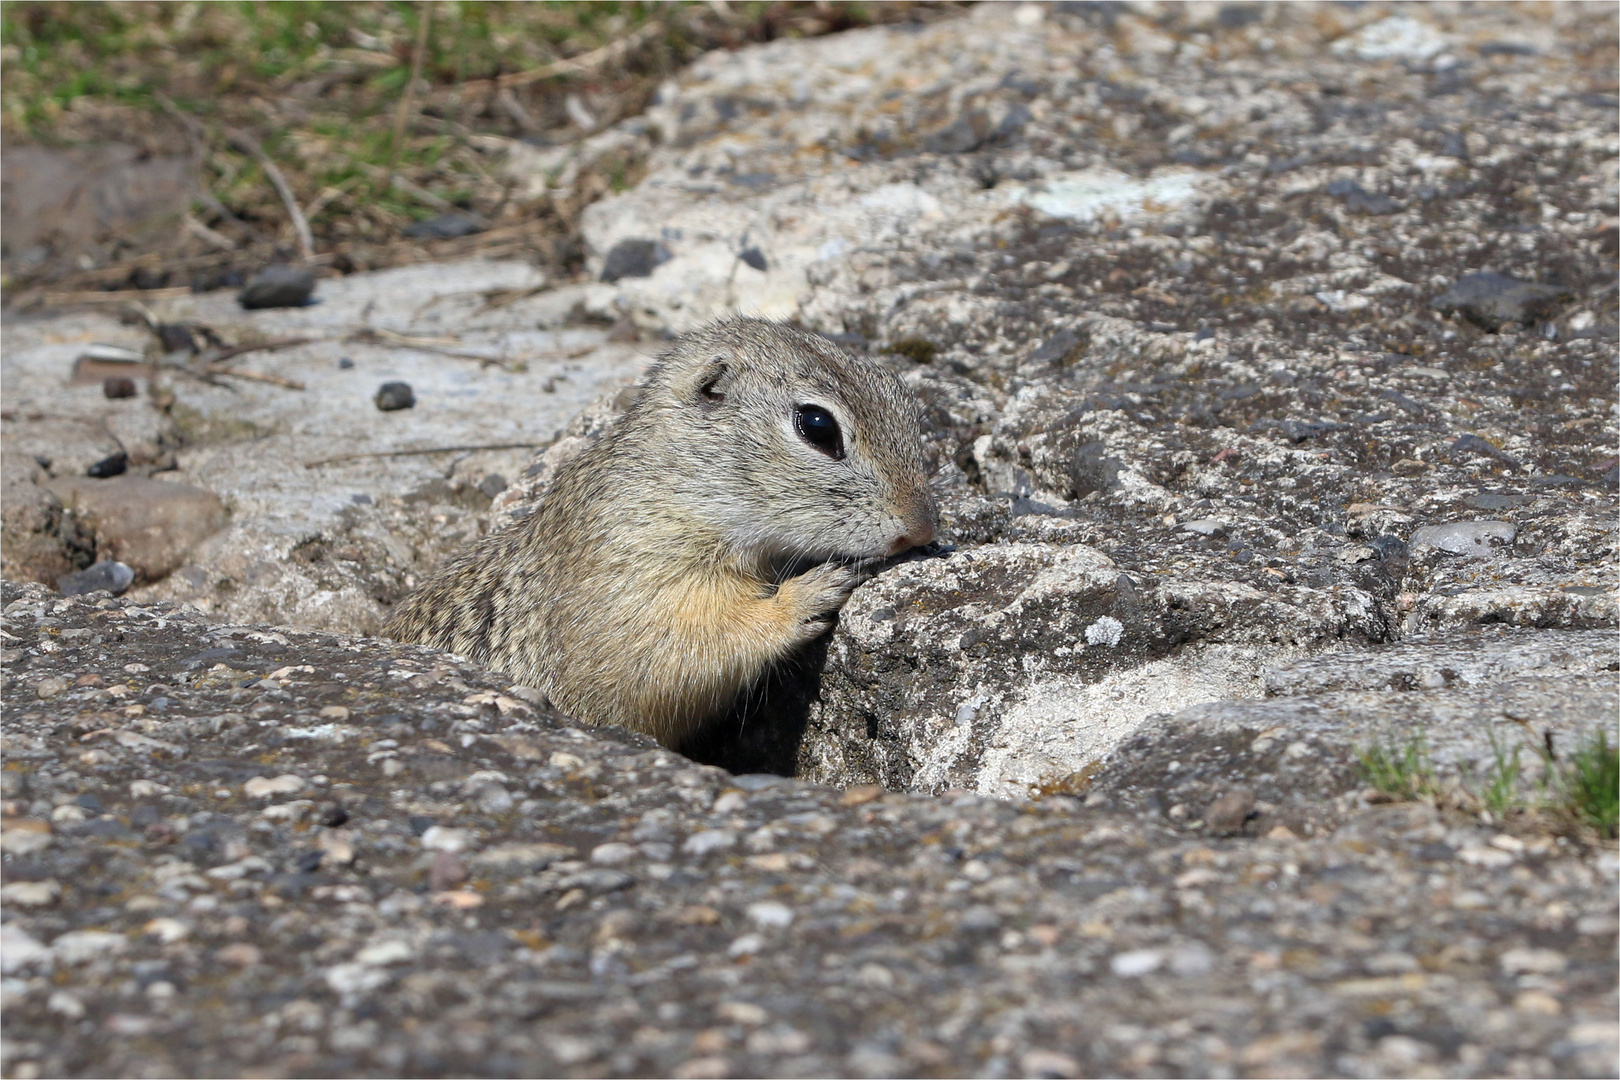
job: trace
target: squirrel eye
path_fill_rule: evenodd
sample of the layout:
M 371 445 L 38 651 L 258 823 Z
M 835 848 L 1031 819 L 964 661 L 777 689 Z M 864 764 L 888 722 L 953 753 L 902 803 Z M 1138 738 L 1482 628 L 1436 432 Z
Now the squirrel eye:
M 799 434 L 806 442 L 834 460 L 843 460 L 844 448 L 840 429 L 836 420 L 826 409 L 813 405 L 801 405 L 796 409 L 795 425 Z

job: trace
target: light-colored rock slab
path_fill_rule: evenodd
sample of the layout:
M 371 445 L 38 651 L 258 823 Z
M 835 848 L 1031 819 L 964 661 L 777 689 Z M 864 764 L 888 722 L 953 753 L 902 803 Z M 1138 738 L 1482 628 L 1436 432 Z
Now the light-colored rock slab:
M 573 305 L 590 302 L 590 289 L 544 291 L 544 277 L 527 263 L 474 260 L 455 264 L 411 267 L 320 281 L 312 307 L 244 312 L 226 292 L 169 300 L 155 314 L 163 320 L 207 324 L 228 341 L 310 337 L 309 344 L 243 356 L 233 367 L 302 382 L 302 391 L 237 379 L 217 387 L 177 375 L 169 380 L 176 401 L 166 415 L 153 407 L 147 379 L 139 397 L 109 402 L 98 385 L 69 386 L 73 359 L 92 341 L 144 349 L 150 335 L 100 313 L 8 320 L 4 330 L 4 388 L 12 420 L 5 427 L 6 456 L 46 456 L 60 486 L 121 445 L 179 440 L 178 469 L 155 482 L 190 484 L 216 494 L 229 512 L 229 525 L 197 545 L 169 577 L 136 590 L 138 595 L 181 600 L 227 619 L 375 631 L 386 607 L 425 571 L 484 530 L 488 503 L 587 402 L 640 373 L 651 347 L 608 342 L 604 328 L 565 324 Z M 380 383 L 408 381 L 418 402 L 413 409 L 384 413 L 371 401 Z M 419 348 L 386 338 L 389 333 L 411 338 Z

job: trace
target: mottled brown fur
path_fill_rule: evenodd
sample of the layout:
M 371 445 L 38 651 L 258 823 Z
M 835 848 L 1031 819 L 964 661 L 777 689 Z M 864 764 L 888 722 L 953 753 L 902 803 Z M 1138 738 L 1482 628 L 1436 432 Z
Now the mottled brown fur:
M 650 372 L 635 401 L 599 440 L 565 465 L 533 515 L 486 538 L 447 564 L 401 605 L 386 627 L 388 636 L 451 650 L 545 691 L 558 707 L 588 724 L 623 724 L 674 746 L 756 681 L 766 670 L 827 629 L 832 616 L 862 578 L 858 565 L 931 540 L 938 516 L 923 463 L 916 399 L 889 369 L 797 329 L 755 319 L 736 319 L 682 337 Z M 808 443 L 795 428 L 795 414 L 807 404 L 832 412 L 844 434 L 845 456 L 837 461 Z

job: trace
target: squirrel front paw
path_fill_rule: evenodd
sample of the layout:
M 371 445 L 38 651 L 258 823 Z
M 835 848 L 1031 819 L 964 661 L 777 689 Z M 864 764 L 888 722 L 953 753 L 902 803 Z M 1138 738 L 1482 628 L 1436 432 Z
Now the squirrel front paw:
M 817 565 L 804 573 L 783 582 L 778 591 L 778 601 L 787 605 L 798 628 L 800 637 L 807 641 L 823 633 L 831 626 L 833 618 L 854 589 L 871 576 L 862 567 L 828 562 Z

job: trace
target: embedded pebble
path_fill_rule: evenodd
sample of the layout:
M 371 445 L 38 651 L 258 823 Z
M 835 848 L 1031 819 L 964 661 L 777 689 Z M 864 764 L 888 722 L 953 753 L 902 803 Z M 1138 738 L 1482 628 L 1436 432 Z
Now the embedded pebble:
M 132 568 L 117 560 L 104 560 L 93 564 L 85 569 L 65 575 L 57 579 L 57 589 L 63 596 L 75 596 L 104 590 L 118 596 L 126 591 L 134 581 L 135 574 Z
M 466 830 L 435 825 L 426 829 L 421 836 L 421 845 L 428 850 L 446 852 L 453 854 L 468 850 L 474 843 L 472 834 Z
M 712 829 L 693 834 L 682 844 L 682 850 L 691 855 L 702 856 L 712 852 L 731 848 L 737 843 L 738 837 L 734 830 Z
M 272 778 L 266 777 L 256 777 L 243 782 L 242 793 L 245 798 L 267 798 L 279 795 L 292 794 L 302 791 L 306 786 L 305 780 L 289 773 Z
M 1421 527 L 1413 530 L 1407 542 L 1410 548 L 1431 547 L 1455 555 L 1471 558 L 1490 558 L 1511 547 L 1518 530 L 1512 523 L 1498 520 L 1473 520 Z

